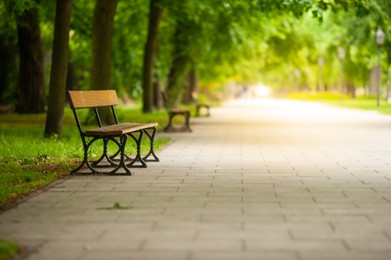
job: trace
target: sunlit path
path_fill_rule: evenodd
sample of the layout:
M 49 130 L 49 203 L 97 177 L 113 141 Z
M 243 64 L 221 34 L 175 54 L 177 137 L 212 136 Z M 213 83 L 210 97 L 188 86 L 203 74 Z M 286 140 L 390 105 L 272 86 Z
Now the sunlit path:
M 389 259 L 391 254 L 391 117 L 368 112 L 335 108 L 317 104 L 292 101 L 262 99 L 256 100 L 235 100 L 212 110 L 210 118 L 192 118 L 193 133 L 173 134 L 174 142 L 159 152 L 161 162 L 148 164 L 148 169 L 134 169 L 134 176 L 76 176 L 57 183 L 48 190 L 30 198 L 15 208 L 0 215 L 0 236 L 16 240 L 25 245 L 27 259 L 183 259 L 187 260 L 214 259 Z M 124 209 L 106 209 L 118 202 Z
M 369 167 L 373 170 L 379 170 L 390 166 L 388 159 L 390 155 L 391 117 L 377 114 L 373 112 L 365 112 L 356 110 L 335 108 L 314 103 L 274 100 L 250 100 L 235 101 L 228 103 L 221 109 L 216 109 L 214 113 L 215 117 L 211 120 L 201 121 L 202 126 L 207 126 L 212 132 L 201 130 L 197 134 L 203 137 L 210 135 L 214 137 L 209 139 L 205 149 L 210 149 L 214 143 L 232 148 L 233 152 L 237 151 L 240 142 L 241 153 L 251 152 L 251 147 L 255 148 L 268 157 L 268 149 L 279 149 L 282 154 L 278 163 L 281 165 L 284 158 L 283 154 L 289 154 L 290 169 L 310 164 L 322 164 L 321 158 L 298 160 L 297 156 L 303 155 L 304 151 L 310 157 L 320 153 L 330 163 L 327 167 L 337 164 L 339 168 L 352 164 L 357 168 Z

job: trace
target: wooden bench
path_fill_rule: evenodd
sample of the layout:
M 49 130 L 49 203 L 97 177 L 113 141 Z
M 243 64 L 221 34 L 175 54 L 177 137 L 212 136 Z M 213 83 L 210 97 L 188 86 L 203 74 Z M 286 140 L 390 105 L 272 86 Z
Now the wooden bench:
M 168 106 L 168 102 L 167 95 L 165 92 L 161 92 L 163 100 L 164 105 L 166 108 L 168 113 L 169 119 L 167 126 L 164 129 L 165 132 L 192 132 L 191 128 L 190 127 L 190 110 L 186 109 L 169 109 Z M 174 127 L 173 122 L 174 117 L 175 117 L 179 115 L 184 117 L 184 122 L 182 126 L 183 127 Z
M 114 107 L 118 104 L 118 99 L 115 90 L 97 90 L 95 91 L 68 91 L 66 92 L 70 106 L 73 112 L 82 142 L 84 151 L 83 160 L 79 166 L 71 172 L 71 174 L 78 173 L 85 165 L 93 173 L 117 174 L 120 169 L 125 170 L 125 174 L 131 175 L 130 167 L 146 167 L 146 161 L 160 161 L 154 151 L 154 141 L 158 123 L 119 123 Z M 93 109 L 99 127 L 86 130 L 81 122 L 77 111 L 81 109 Z M 88 158 L 90 148 L 98 140 L 103 140 L 102 154 L 99 159 L 93 161 Z M 103 125 L 98 108 L 106 107 L 110 108 L 110 113 L 115 124 L 107 125 Z M 136 154 L 133 158 L 126 154 L 125 150 L 128 137 L 132 138 L 136 144 Z M 145 156 L 141 156 L 140 148 L 142 139 L 144 134 L 148 137 L 150 143 L 148 152 Z M 108 144 L 111 141 L 119 148 L 114 154 L 108 155 Z
M 196 116 L 199 117 L 203 115 L 207 116 L 208 118 L 210 115 L 210 105 L 205 103 L 201 103 L 197 100 L 198 98 L 198 96 L 196 92 L 193 92 L 191 95 L 193 100 L 195 101 L 196 111 Z M 203 110 L 207 112 L 203 114 L 201 112 Z
M 198 103 L 197 101 L 196 106 L 196 116 L 198 117 L 202 115 L 201 112 L 201 111 L 204 107 L 205 112 L 206 110 L 205 116 L 209 117 L 210 115 L 210 105 L 203 103 Z

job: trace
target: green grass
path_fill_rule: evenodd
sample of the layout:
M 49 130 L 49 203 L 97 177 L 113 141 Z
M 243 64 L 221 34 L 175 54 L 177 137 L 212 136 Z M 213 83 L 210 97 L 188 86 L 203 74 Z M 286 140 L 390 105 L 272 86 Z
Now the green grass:
M 0 165 L 1 169 L 0 180 L 0 208 L 4 208 L 12 202 L 36 189 L 44 186 L 65 175 L 68 175 L 70 171 L 80 164 L 83 152 L 83 149 L 80 137 L 70 109 L 66 109 L 63 122 L 63 129 L 61 137 L 44 138 L 43 135 L 46 115 L 42 114 L 27 115 L 9 114 L 0 115 Z M 167 121 L 167 115 L 165 111 L 159 111 L 149 114 L 144 115 L 138 107 L 134 107 L 120 106 L 117 111 L 120 122 L 159 122 L 159 130 L 164 127 Z M 157 137 L 155 141 L 155 149 L 159 150 L 162 146 L 170 141 L 169 138 L 161 138 Z M 99 157 L 102 145 L 98 143 L 92 147 L 91 157 Z M 135 146 L 132 142 L 128 142 L 127 152 L 134 154 Z M 142 143 L 142 153 L 148 150 L 148 143 Z M 113 151 L 117 148 L 112 144 L 109 148 Z
M 341 96 L 340 94 L 334 93 L 327 93 L 305 92 L 298 93 L 292 93 L 288 95 L 288 98 L 298 100 L 309 101 L 313 101 L 340 107 L 351 108 L 370 111 L 376 111 L 382 114 L 386 114 L 391 115 L 391 103 L 389 103 L 383 99 L 380 100 L 380 105 L 381 106 L 377 107 L 376 102 L 376 97 L 370 96 L 359 96 L 353 99 L 346 95 Z
M 16 243 L 2 239 L 0 239 L 0 259 L 8 259 L 12 256 L 16 254 L 18 252 L 20 248 L 19 247 Z

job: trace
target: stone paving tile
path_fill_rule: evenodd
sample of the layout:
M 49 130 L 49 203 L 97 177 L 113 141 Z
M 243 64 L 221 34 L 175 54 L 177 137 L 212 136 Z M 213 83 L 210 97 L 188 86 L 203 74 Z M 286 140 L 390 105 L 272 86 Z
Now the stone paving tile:
M 336 259 L 351 260 L 370 260 L 374 259 L 383 260 L 387 260 L 389 259 L 389 255 L 383 252 L 326 252 L 318 253 L 320 252 L 315 253 L 311 252 L 301 252 L 300 254 L 300 258 L 298 259 L 307 260 L 311 260 L 315 259 L 324 260 Z
M 269 252 L 260 251 L 258 252 L 249 252 L 227 253 L 213 253 L 197 252 L 191 255 L 191 260 L 202 260 L 206 259 L 213 260 L 235 260 L 239 259 L 244 260 L 257 260 L 261 259 L 278 260 L 295 260 L 299 259 L 295 252 L 283 252 L 279 251 Z
M 337 252 L 345 252 L 346 248 L 343 242 L 339 240 L 326 239 L 322 240 L 323 239 L 313 240 L 315 239 L 307 240 L 289 240 L 278 239 L 274 240 L 262 239 L 246 239 L 246 246 L 248 251 L 257 250 L 267 250 L 284 251 L 288 250 L 293 251 L 301 251 L 324 252 L 334 251 Z
M 162 260 L 185 259 L 183 260 L 190 259 L 191 252 L 174 252 L 160 251 L 150 252 L 130 251 L 126 249 L 121 251 L 115 250 L 117 251 L 89 251 L 85 253 L 81 259 L 86 260 L 105 260 L 109 259 L 122 260 L 154 260 L 157 259 Z
M 29 252 L 27 256 L 23 257 L 23 259 L 32 260 L 53 259 L 63 260 L 74 259 L 81 259 L 83 255 L 83 251 L 75 251 L 71 249 L 66 249 L 68 250 L 64 252 L 64 251 L 65 250 L 61 249 L 60 254 L 55 250 L 56 249 L 43 247 L 38 249 L 40 250 L 36 252 Z M 62 245 L 62 249 L 63 248 L 69 248 L 69 245 Z
M 143 250 L 152 251 L 158 250 L 187 251 L 210 252 L 217 252 L 222 251 L 227 253 L 227 251 L 237 252 L 241 250 L 243 244 L 238 240 L 212 240 L 208 239 L 198 240 L 190 239 L 192 240 L 187 240 L 183 238 L 179 238 L 175 239 L 163 239 L 165 240 L 157 239 L 148 239 L 145 244 Z
M 104 253 L 104 255 L 109 256 L 116 257 L 116 255 L 125 253 L 129 256 L 129 251 L 135 251 L 139 248 L 142 241 L 138 240 L 127 239 L 127 240 L 106 241 L 102 242 L 96 241 L 82 241 L 68 242 L 48 241 L 40 248 L 38 252 L 31 253 L 27 259 L 84 259 L 85 255 L 92 254 L 100 254 Z M 66 248 L 68 250 L 63 250 Z

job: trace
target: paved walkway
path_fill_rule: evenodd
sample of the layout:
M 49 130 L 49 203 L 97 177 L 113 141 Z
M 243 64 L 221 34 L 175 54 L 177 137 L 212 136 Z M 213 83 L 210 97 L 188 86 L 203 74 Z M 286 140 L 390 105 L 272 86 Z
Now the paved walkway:
M 25 259 L 74 259 L 78 260 L 97 259 L 157 259 L 161 260 L 258 259 L 391 259 L 391 117 L 381 116 L 374 113 L 332 108 L 320 105 L 286 101 L 257 100 L 247 101 L 242 100 L 229 103 L 212 111 L 212 118 L 193 118 L 193 134 L 173 134 L 175 141 L 159 153 L 161 163 L 150 163 L 148 169 L 134 169 L 134 176 L 77 176 L 58 182 L 49 189 L 32 197 L 18 206 L 0 215 L 0 237 L 16 240 L 26 247 Z M 116 202 L 128 209 L 111 209 Z

